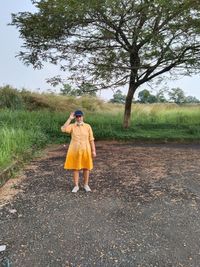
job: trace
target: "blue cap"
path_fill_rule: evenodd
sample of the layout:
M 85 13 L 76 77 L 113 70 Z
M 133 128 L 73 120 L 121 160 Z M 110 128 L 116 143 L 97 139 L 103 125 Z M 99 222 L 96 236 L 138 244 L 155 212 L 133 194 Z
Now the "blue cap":
M 74 112 L 74 116 L 83 116 L 83 112 L 81 110 L 77 110 Z

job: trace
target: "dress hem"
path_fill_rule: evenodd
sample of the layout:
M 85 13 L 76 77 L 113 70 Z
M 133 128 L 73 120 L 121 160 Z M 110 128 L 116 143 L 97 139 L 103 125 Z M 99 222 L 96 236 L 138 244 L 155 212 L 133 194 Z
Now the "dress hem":
M 94 168 L 86 168 L 84 167 L 79 169 L 73 168 L 66 168 L 64 167 L 65 170 L 84 170 L 82 169 L 92 170 Z

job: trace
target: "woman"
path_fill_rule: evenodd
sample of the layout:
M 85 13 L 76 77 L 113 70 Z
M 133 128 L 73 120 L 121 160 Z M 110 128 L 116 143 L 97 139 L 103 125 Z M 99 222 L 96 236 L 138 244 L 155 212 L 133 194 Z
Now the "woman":
M 79 189 L 79 171 L 83 169 L 84 187 L 86 192 L 90 192 L 91 190 L 88 184 L 89 182 L 89 172 L 93 167 L 93 162 L 92 157 L 96 157 L 96 151 L 94 141 L 93 133 L 92 129 L 90 125 L 83 122 L 83 112 L 80 110 L 76 110 L 78 111 L 73 112 L 65 123 L 61 128 L 61 131 L 71 134 L 71 141 L 68 150 L 65 163 L 64 168 L 69 170 L 73 170 L 74 187 L 72 191 L 73 193 L 77 193 Z M 75 118 L 75 124 L 70 122 Z

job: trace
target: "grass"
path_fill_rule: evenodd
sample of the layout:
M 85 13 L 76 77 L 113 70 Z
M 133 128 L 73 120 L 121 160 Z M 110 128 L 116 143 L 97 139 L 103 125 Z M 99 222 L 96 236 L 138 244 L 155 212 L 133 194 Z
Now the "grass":
M 104 104 L 107 105 L 104 111 L 90 111 L 86 112 L 85 121 L 91 124 L 96 140 L 163 140 L 200 141 L 200 106 L 179 106 L 172 104 L 162 104 L 146 105 L 137 104 L 133 105 L 132 122 L 130 129 L 123 129 L 122 125 L 123 115 L 123 107 L 115 105 L 113 111 L 109 106 L 113 104 Z M 38 111 L 14 110 L 7 109 L 0 111 L 0 170 L 4 169 L 15 160 L 19 160 L 28 154 L 32 155 L 32 151 L 40 149 L 48 144 L 55 143 L 62 143 L 69 142 L 69 136 L 60 132 L 60 127 L 67 119 L 69 112 L 59 112 L 43 110 Z
M 151 140 L 195 140 L 200 140 L 200 106 L 196 105 L 191 107 L 187 106 L 180 106 L 172 104 L 155 104 L 151 105 L 145 104 L 143 105 L 139 104 L 135 104 L 133 107 L 131 122 L 132 121 L 131 125 L 129 129 L 122 129 L 123 112 L 114 113 L 102 112 L 88 117 L 88 120 L 93 126 L 94 131 L 97 137 L 103 139 L 112 139 L 125 140 L 138 139 L 142 140 L 146 139 Z
M 200 141 L 200 105 L 187 105 L 181 106 L 174 104 L 133 104 L 132 110 L 131 125 L 129 129 L 123 129 L 122 124 L 123 119 L 124 105 L 107 103 L 100 99 L 88 96 L 79 97 L 79 98 L 50 94 L 44 94 L 32 93 L 26 90 L 19 91 L 8 86 L 0 87 L 0 171 L 4 169 L 15 161 L 23 160 L 32 157 L 33 153 L 44 147 L 48 144 L 69 142 L 70 138 L 65 134 L 61 133 L 60 128 L 68 117 L 70 112 L 76 109 L 80 109 L 84 111 L 85 115 L 85 121 L 91 124 L 96 140 L 154 140 L 167 141 L 171 140 L 182 141 Z
M 11 87 L 8 85 L 0 88 L 0 109 L 7 108 L 13 110 L 23 110 L 34 111 L 41 110 L 45 111 L 46 110 L 54 112 L 70 112 L 70 111 L 78 108 L 84 111 L 89 111 L 93 112 L 95 111 L 99 111 L 103 109 L 109 110 L 111 108 L 110 105 L 106 105 L 104 101 L 95 97 L 89 96 L 87 95 L 77 98 L 69 96 L 52 94 L 48 93 L 37 93 L 28 91 L 24 89 L 20 91 Z

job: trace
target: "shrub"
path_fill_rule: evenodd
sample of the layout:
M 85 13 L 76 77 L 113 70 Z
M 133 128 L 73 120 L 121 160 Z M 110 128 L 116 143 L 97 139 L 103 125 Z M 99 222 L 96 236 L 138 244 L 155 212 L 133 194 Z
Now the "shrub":
M 14 110 L 15 109 L 23 109 L 24 107 L 24 103 L 22 98 L 20 94 L 20 92 L 13 88 L 8 85 L 0 88 L 0 108 L 6 108 Z

